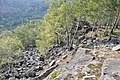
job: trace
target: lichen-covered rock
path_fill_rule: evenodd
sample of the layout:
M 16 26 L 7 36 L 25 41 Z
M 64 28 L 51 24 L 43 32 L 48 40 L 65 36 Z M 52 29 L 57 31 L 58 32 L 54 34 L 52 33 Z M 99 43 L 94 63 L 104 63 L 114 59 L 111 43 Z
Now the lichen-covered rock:
M 88 55 L 88 50 L 90 49 L 83 48 L 79 48 L 75 54 L 73 56 L 71 61 L 69 61 L 69 63 L 63 66 L 64 65 L 60 66 L 63 68 L 61 69 L 64 69 L 59 76 L 56 76 L 58 77 L 54 80 L 75 80 L 76 79 L 76 75 L 77 77 L 80 73 L 81 68 L 87 66 L 92 60 L 92 56 Z M 84 70 L 83 72 L 85 72 Z
M 111 80 L 114 78 L 115 80 L 117 77 L 117 80 L 120 80 L 120 59 L 108 58 L 108 60 L 107 58 L 103 64 L 101 75 L 99 79 L 100 80 L 108 80 L 105 78 L 108 78 L 108 75 L 110 79 L 111 77 Z M 106 76 L 107 76 L 107 77 L 106 77 Z

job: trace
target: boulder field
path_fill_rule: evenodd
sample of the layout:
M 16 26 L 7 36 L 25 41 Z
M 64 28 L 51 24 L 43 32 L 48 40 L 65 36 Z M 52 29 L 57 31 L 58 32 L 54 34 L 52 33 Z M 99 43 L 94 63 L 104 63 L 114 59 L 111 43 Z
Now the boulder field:
M 120 80 L 120 53 L 117 49 L 117 51 L 112 50 L 112 47 L 111 49 L 107 49 L 109 48 L 105 46 L 100 46 L 102 47 L 96 47 L 93 49 L 84 48 L 80 47 L 77 48 L 72 50 L 73 51 L 67 51 L 69 50 L 62 47 L 53 47 L 55 48 L 51 50 L 47 56 L 47 57 L 40 54 L 39 50 L 36 48 L 30 48 L 26 50 L 23 50 L 21 54 L 17 56 L 13 56 L 11 61 L 8 63 L 7 63 L 0 65 L 0 80 Z M 106 49 L 104 48 L 106 47 Z

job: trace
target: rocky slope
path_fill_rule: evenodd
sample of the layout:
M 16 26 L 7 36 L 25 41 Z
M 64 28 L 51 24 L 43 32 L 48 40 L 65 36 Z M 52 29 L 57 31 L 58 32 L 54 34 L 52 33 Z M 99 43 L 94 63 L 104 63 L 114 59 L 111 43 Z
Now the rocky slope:
M 76 53 L 72 55 L 71 60 L 68 61 L 68 62 L 60 64 L 62 65 L 60 66 L 53 71 L 45 80 L 120 80 L 120 63 L 119 65 L 120 57 L 120 52 L 118 51 L 112 51 L 111 49 L 103 48 L 95 48 L 94 50 L 86 48 L 80 48 L 82 47 L 78 48 Z M 70 56 L 68 53 L 66 59 L 63 60 L 65 60 Z M 58 72 L 55 77 L 52 75 L 55 75 L 56 72 Z
M 101 45 L 98 47 L 93 48 L 95 49 L 91 49 L 79 47 L 76 48 L 71 51 L 67 51 L 69 50 L 62 47 L 57 47 L 57 46 L 53 48 L 49 51 L 49 55 L 46 57 L 42 56 L 39 51 L 35 48 L 28 48 L 27 50 L 23 50 L 22 52 L 23 53 L 18 56 L 16 56 L 12 57 L 12 61 L 10 63 L 4 64 L 0 66 L 0 80 L 44 80 L 42 79 L 47 80 L 120 80 L 120 54 L 119 50 L 120 48 L 119 46 L 114 47 L 113 49 L 118 49 L 115 51 L 113 51 L 111 47 L 108 48 L 108 47 Z
M 120 80 L 120 37 L 118 36 L 111 36 L 111 38 L 107 37 L 101 39 L 94 37 L 90 37 L 89 32 L 91 31 L 91 27 L 87 26 L 83 26 L 81 29 L 76 32 L 76 36 L 74 36 L 78 38 L 73 41 L 74 45 L 69 48 L 66 47 L 66 45 L 61 45 L 63 46 L 58 45 L 54 45 L 49 49 L 46 52 L 46 56 L 40 55 L 40 53 L 37 48 L 33 47 L 30 47 L 22 51 L 21 50 L 21 54 L 17 56 L 13 56 L 11 62 L 3 64 L 0 67 L 0 80 Z M 75 27 L 74 29 L 73 27 L 72 32 L 76 31 Z M 77 27 L 78 28 L 82 26 Z

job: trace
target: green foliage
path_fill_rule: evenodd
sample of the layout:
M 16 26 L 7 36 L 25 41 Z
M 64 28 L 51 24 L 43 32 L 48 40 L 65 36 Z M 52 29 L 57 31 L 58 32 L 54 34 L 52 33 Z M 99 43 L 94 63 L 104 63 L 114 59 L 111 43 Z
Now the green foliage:
M 41 28 L 40 31 L 40 39 L 38 40 L 36 40 L 36 46 L 41 50 L 39 51 L 44 52 L 45 49 L 51 47 L 49 46 L 53 43 L 56 36 L 55 35 L 53 32 L 52 27 L 45 26 Z
M 39 25 L 41 22 L 42 21 L 37 21 L 33 23 L 31 22 L 28 23 L 18 27 L 11 32 L 15 33 L 13 34 L 17 36 L 22 43 L 24 47 L 28 46 L 29 45 L 35 45 L 35 40 L 37 39 L 39 31 Z
M 55 42 L 56 39 L 57 41 L 57 37 L 56 32 L 57 32 L 64 35 L 64 34 L 66 30 L 66 28 L 70 28 L 72 22 L 74 17 L 73 18 L 72 9 L 71 11 L 72 7 L 70 2 L 66 2 L 65 4 L 64 0 L 60 0 L 56 1 L 57 0 L 52 0 L 51 3 L 50 7 L 47 13 L 44 17 L 43 25 L 41 26 L 43 26 L 40 31 L 40 39 L 35 41 L 37 42 L 36 43 L 38 47 L 40 50 L 41 51 L 43 52 L 46 48 L 50 47 L 53 42 Z
M 10 32 L 8 31 L 0 34 L 0 51 L 1 56 L 2 54 L 6 55 L 9 54 L 13 54 L 20 49 L 29 45 L 35 45 L 39 48 L 41 52 L 44 52 L 46 48 L 49 48 L 58 38 L 59 36 L 60 40 L 61 40 L 65 42 L 66 40 L 66 31 L 70 31 L 71 27 L 73 24 L 73 20 L 76 19 L 81 19 L 86 18 L 86 20 L 88 20 L 92 22 L 97 21 L 101 21 L 104 23 L 108 23 L 108 22 L 112 24 L 117 16 L 120 16 L 117 14 L 120 14 L 120 0 L 52 0 L 50 4 L 50 6 L 47 13 L 44 17 L 44 19 L 42 22 L 41 20 L 31 21 L 18 27 Z M 4 27 L 3 26 L 2 24 L 0 28 Z M 17 19 L 20 19 L 18 16 Z M 12 19 L 12 23 L 14 22 Z M 27 14 L 26 12 L 25 15 Z M 1 31 L 3 30 L 2 28 Z M 10 25 L 12 25 L 11 23 Z
M 23 48 L 23 46 L 21 42 L 18 38 L 18 37 L 10 35 L 12 34 L 11 32 L 7 32 L 3 34 L 1 34 L 0 38 L 1 36 L 0 41 L 0 60 L 7 59 L 9 58 L 7 57 L 17 54 L 19 50 Z M 9 35 L 5 35 L 8 34 L 9 34 Z
M 113 33 L 114 34 L 119 36 L 120 34 L 120 29 L 115 29 Z
M 51 79 L 53 79 L 57 77 L 60 73 L 59 71 L 53 71 L 51 74 L 50 80 Z
M 49 47 L 51 43 L 52 40 L 52 42 L 54 41 L 56 37 L 53 37 L 53 36 L 57 36 L 56 33 L 56 32 L 61 34 L 65 36 L 66 31 L 71 29 L 72 23 L 75 18 L 79 19 L 80 18 L 86 18 L 86 20 L 93 22 L 97 21 L 101 21 L 103 25 L 104 24 L 109 22 L 107 21 L 110 21 L 110 16 L 112 16 L 111 21 L 112 21 L 111 24 L 114 20 L 114 19 L 116 16 L 120 11 L 120 4 L 119 0 L 75 0 L 71 1 L 65 0 L 52 0 L 49 8 L 47 13 L 44 17 L 43 26 L 44 27 L 43 30 L 40 31 L 40 40 L 37 40 L 36 42 L 38 46 L 39 46 L 41 50 L 42 48 L 42 51 L 47 47 L 45 46 Z M 48 27 L 50 29 L 50 33 L 48 29 Z M 46 35 L 50 35 L 48 36 L 46 38 Z M 45 39 L 47 38 L 48 40 Z M 46 43 L 45 45 L 43 44 Z M 52 36 L 52 38 L 50 37 Z
M 0 34 L 0 59 L 2 63 L 3 61 L 1 60 L 4 60 L 13 55 L 15 55 L 19 53 L 19 51 L 28 45 L 35 45 L 35 39 L 36 41 L 39 33 L 39 29 L 40 27 L 39 25 L 41 24 L 41 20 L 37 20 L 34 22 L 30 22 L 26 24 L 24 24 L 21 26 L 20 26 L 13 30 L 9 31 L 5 31 Z

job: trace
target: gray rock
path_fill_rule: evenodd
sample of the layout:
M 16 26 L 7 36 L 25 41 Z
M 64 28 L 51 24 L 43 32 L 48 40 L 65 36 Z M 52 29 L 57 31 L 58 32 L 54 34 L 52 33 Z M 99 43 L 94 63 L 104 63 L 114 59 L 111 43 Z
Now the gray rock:
M 68 64 L 64 65 L 61 66 L 62 69 L 66 69 L 64 70 L 63 70 L 59 76 L 57 76 L 55 80 L 60 80 L 58 79 L 62 80 L 66 79 L 68 76 L 69 75 L 75 76 L 77 74 L 76 70 L 80 70 L 83 66 L 87 66 L 92 60 L 92 56 L 87 55 L 88 49 L 84 48 L 78 48 L 77 52 L 74 54 L 73 53 L 73 58 L 72 59 Z M 89 73 L 89 70 L 85 71 L 82 72 L 87 72 L 88 71 Z M 72 78 L 68 79 L 69 80 Z M 71 79 L 74 80 L 76 79 Z
M 54 65 L 56 61 L 54 60 L 52 60 L 50 64 L 49 65 L 49 66 L 53 66 Z
M 30 71 L 28 74 L 29 77 L 36 77 L 36 72 L 34 71 Z
M 116 80 L 114 78 L 108 75 L 105 75 L 104 80 Z
M 93 65 L 103 64 L 101 62 L 94 60 L 89 63 L 90 64 L 95 64 Z
M 112 80 L 113 76 L 115 79 L 115 77 L 119 78 L 118 80 L 120 80 L 120 64 L 120 59 L 108 58 L 108 60 L 107 58 L 103 64 L 101 75 L 99 79 L 100 80 L 105 80 L 107 74 L 107 78 L 109 76 Z
M 95 75 L 91 75 L 89 76 L 85 76 L 84 75 L 83 80 L 96 80 L 97 79 Z
M 42 80 L 46 77 L 57 67 L 59 66 L 57 65 L 55 65 L 49 68 L 43 72 L 37 77 L 36 77 L 32 80 Z
M 86 74 L 86 75 L 90 72 L 90 68 L 86 67 L 84 67 L 81 72 L 82 74 Z
M 15 77 L 11 77 L 11 78 L 8 79 L 10 80 L 16 80 Z
M 38 66 L 34 68 L 33 71 L 38 71 L 43 70 L 43 67 L 42 66 Z
M 21 66 L 20 68 L 17 68 L 17 71 L 21 71 L 22 70 Z
M 114 51 L 120 51 L 120 45 L 118 45 L 114 47 L 111 49 Z
M 75 66 L 84 66 L 88 64 L 88 63 L 92 61 L 92 56 L 86 55 L 88 50 L 89 49 L 83 48 L 79 48 L 75 54 L 74 55 L 73 59 L 69 62 L 68 67 L 69 68 L 73 68 Z
M 64 52 L 62 51 L 58 53 L 57 56 L 61 56 Z
M 63 72 L 54 79 L 56 80 L 65 80 L 65 78 L 72 72 L 68 71 L 65 71 Z
M 67 55 L 63 55 L 62 58 L 63 59 L 67 58 Z

